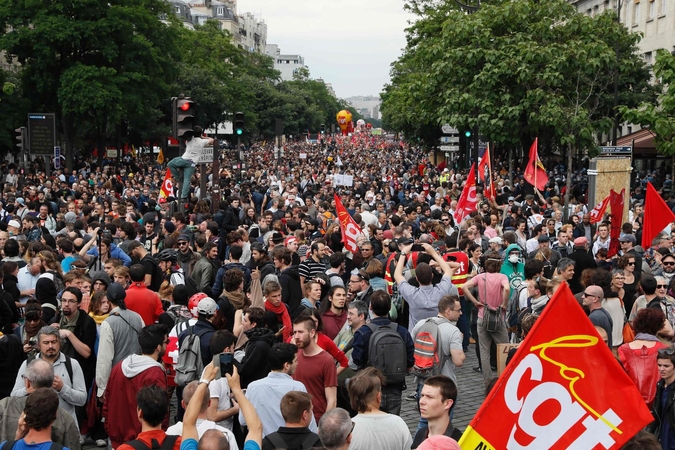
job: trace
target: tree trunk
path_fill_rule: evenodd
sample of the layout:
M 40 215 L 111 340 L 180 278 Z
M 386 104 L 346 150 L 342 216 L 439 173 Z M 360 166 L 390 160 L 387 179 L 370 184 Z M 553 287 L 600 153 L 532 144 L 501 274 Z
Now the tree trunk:
M 566 221 L 570 216 L 569 211 L 572 175 L 572 158 L 573 150 L 571 144 L 569 144 L 567 153 L 566 188 L 564 210 L 564 217 Z
M 513 186 L 513 148 L 509 146 L 508 154 L 508 158 L 509 162 L 508 167 L 508 176 L 511 186 Z

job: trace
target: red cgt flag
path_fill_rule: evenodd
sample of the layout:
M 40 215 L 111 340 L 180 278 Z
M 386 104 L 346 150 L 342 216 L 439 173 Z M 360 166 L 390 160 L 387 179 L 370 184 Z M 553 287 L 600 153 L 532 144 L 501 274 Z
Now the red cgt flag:
M 464 217 L 476 209 L 477 200 L 476 193 L 475 164 L 472 164 L 466 183 L 464 186 L 462 193 L 457 203 L 456 209 L 454 213 L 455 223 L 460 224 Z
M 610 246 L 608 252 L 608 258 L 618 254 L 620 245 L 618 241 L 621 233 L 623 213 L 624 208 L 625 188 L 620 193 L 616 193 L 614 190 L 610 190 L 610 199 L 609 201 L 611 212 Z
M 535 139 L 530 149 L 529 160 L 524 172 L 524 179 L 530 184 L 536 187 L 538 190 L 543 191 L 548 181 L 548 175 L 538 155 L 538 138 Z
M 603 341 L 571 292 L 567 284 L 563 283 L 551 300 L 485 400 L 459 442 L 461 449 L 531 449 L 535 450 L 558 449 L 618 449 L 653 419 L 638 390 Z
M 597 204 L 589 214 L 590 216 L 590 223 L 596 223 L 601 222 L 605 212 L 609 204 L 610 196 L 608 196 Z
M 667 225 L 675 220 L 675 215 L 655 189 L 651 183 L 647 183 L 643 222 L 642 241 L 642 247 L 646 249 L 650 248 L 652 244 L 652 240 L 665 229 Z
M 340 224 L 342 237 L 342 241 L 347 249 L 353 253 L 358 250 L 357 237 L 363 233 L 359 226 L 349 214 L 346 210 L 338 195 L 334 193 L 334 198 L 336 205 L 336 211 Z
M 164 182 L 162 184 L 160 192 L 160 198 L 166 198 L 173 195 L 173 185 L 171 179 L 171 172 L 169 168 L 167 168 L 167 169 Z

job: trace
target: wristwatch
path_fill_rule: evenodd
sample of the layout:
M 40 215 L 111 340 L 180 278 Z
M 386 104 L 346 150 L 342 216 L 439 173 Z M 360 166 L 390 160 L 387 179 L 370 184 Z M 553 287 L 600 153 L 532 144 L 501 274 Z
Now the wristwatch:
M 210 381 L 206 379 L 202 378 L 200 379 L 198 384 L 205 383 L 206 383 L 208 387 L 209 386 L 211 381 Z

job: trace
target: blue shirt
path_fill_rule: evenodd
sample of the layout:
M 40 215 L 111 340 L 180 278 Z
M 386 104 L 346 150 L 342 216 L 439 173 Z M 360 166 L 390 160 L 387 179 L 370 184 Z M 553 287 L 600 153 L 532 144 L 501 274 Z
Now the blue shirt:
M 675 449 L 675 430 L 667 418 L 663 417 L 661 421 L 661 426 L 659 434 L 659 440 L 664 450 L 671 450 Z M 670 397 L 670 391 L 673 387 L 673 383 L 667 387 L 663 389 L 661 398 L 657 400 L 661 402 L 661 410 L 665 416 L 666 406 Z
M 281 415 L 280 406 L 281 400 L 284 395 L 291 391 L 307 392 L 306 388 L 303 383 L 295 380 L 287 374 L 280 372 L 271 371 L 267 377 L 255 381 L 249 384 L 246 392 L 246 396 L 254 407 L 263 425 L 263 437 L 268 435 L 277 431 L 279 427 L 285 426 L 285 421 Z M 317 429 L 316 421 L 312 415 L 312 421 L 308 428 L 315 433 Z M 239 421 L 242 426 L 246 425 L 242 412 L 240 410 L 239 415 Z
M 16 441 L 14 446 L 14 450 L 49 450 L 52 444 L 52 441 L 35 444 L 27 444 L 23 439 Z M 3 441 L 0 445 L 0 449 L 4 448 L 4 446 L 7 441 Z M 69 448 L 63 447 L 64 450 L 70 450 Z
M 198 441 L 192 438 L 188 439 L 182 440 L 180 450 L 197 450 L 198 446 Z M 256 442 L 251 440 L 247 440 L 244 444 L 243 450 L 260 450 L 259 446 Z M 48 449 L 43 450 L 49 450 Z

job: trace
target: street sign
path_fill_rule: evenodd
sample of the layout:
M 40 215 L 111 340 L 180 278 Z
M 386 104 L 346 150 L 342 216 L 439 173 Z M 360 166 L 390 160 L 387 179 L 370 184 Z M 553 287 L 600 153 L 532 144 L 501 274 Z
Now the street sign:
M 443 145 L 445 146 L 440 146 L 440 150 L 446 152 L 458 152 L 460 148 L 459 146 L 451 146 Z
M 604 146 L 600 147 L 601 151 L 601 156 L 631 156 L 632 152 L 632 146 Z
M 204 147 L 204 148 L 200 156 L 196 162 L 196 164 L 208 164 L 213 163 L 213 153 L 214 151 L 213 146 L 207 146 L 209 147 Z
M 445 144 L 452 143 L 459 143 L 459 136 L 443 136 L 440 138 L 440 142 Z
M 458 129 L 449 125 L 450 124 L 444 124 L 441 128 L 443 133 L 446 134 L 456 134 L 458 133 Z
M 51 113 L 28 113 L 28 141 L 30 153 L 34 155 L 43 155 L 50 156 L 53 154 L 56 141 L 55 114 Z
M 61 151 L 60 146 L 55 146 L 54 149 L 54 165 L 55 169 L 60 169 L 60 165 L 61 159 L 60 155 Z

